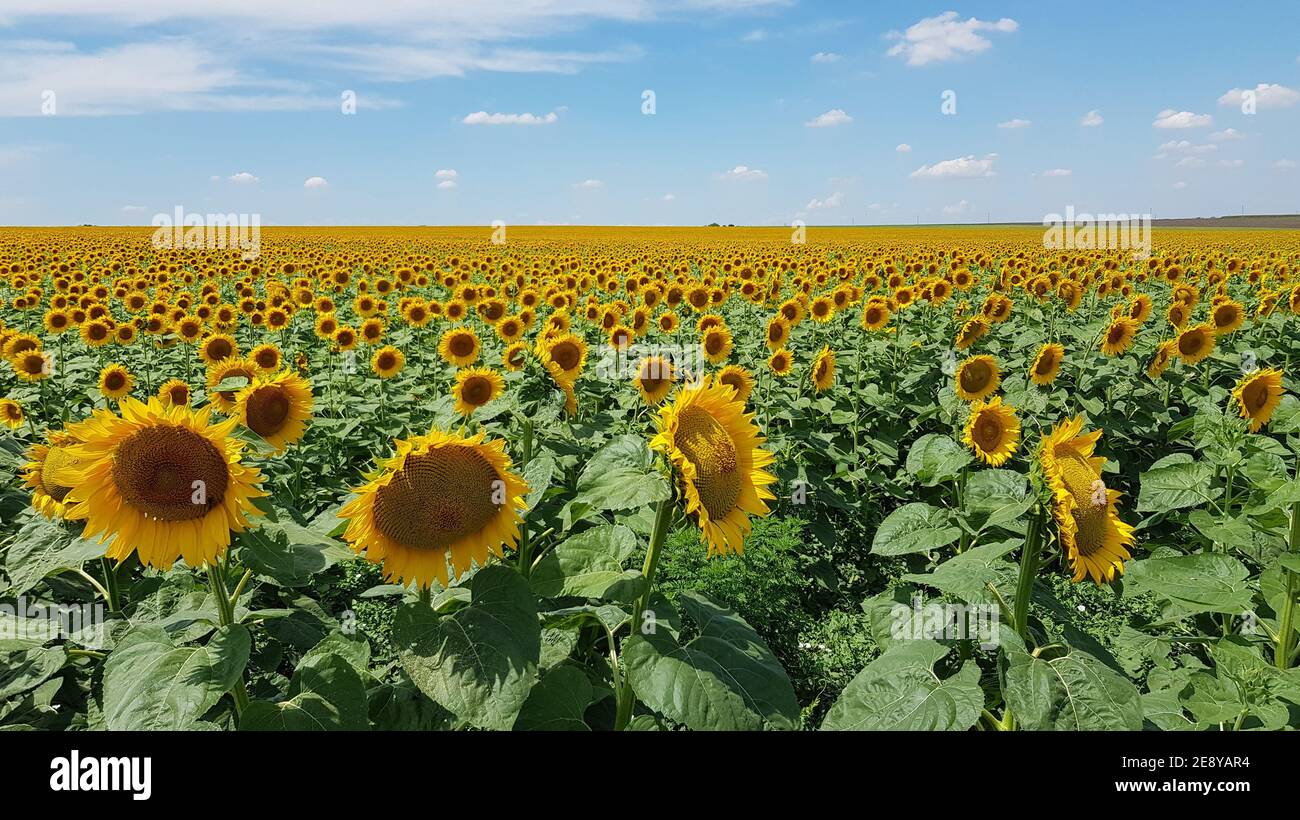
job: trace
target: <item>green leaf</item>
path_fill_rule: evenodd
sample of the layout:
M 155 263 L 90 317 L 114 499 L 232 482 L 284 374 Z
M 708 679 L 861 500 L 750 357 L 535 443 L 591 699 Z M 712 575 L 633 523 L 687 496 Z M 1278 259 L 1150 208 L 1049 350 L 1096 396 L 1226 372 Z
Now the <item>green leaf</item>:
M 1184 508 L 1198 506 L 1207 500 L 1217 497 L 1220 491 L 1216 489 L 1212 495 L 1210 485 L 1215 468 L 1206 461 L 1187 461 L 1154 468 L 1140 475 L 1140 489 L 1137 512 L 1162 513 Z
M 308 665 L 300 665 L 291 681 L 287 699 L 281 702 L 255 701 L 244 711 L 239 724 L 239 730 L 313 731 L 365 729 L 369 727 L 367 696 L 359 674 L 349 661 L 338 655 L 325 655 Z
M 532 689 L 514 725 L 514 730 L 537 731 L 586 731 L 590 729 L 584 718 L 585 711 L 592 701 L 593 688 L 586 674 L 573 665 L 562 665 L 546 672 Z
M 1019 538 L 1000 542 L 981 545 L 948 559 L 927 574 L 905 574 L 901 579 L 930 586 L 969 603 L 985 604 L 996 600 L 986 585 L 991 583 L 998 588 L 1013 583 L 1018 571 L 1017 565 L 1003 558 L 1023 543 Z
M 44 648 L 31 646 L 17 641 L 0 641 L 0 701 L 35 688 L 62 669 L 66 656 L 63 647 Z
M 423 731 L 447 729 L 451 727 L 449 713 L 422 693 L 403 674 L 398 681 L 379 685 L 368 691 L 370 720 L 377 731 Z
M 371 654 L 370 642 L 364 637 L 350 636 L 340 631 L 335 631 L 327 636 L 304 654 L 298 666 L 298 671 L 308 668 L 320 662 L 323 658 L 335 656 L 343 658 L 364 678 L 368 676 L 368 670 Z
M 1249 545 L 1253 539 L 1253 529 L 1246 517 L 1218 519 L 1203 508 L 1191 511 L 1188 519 L 1191 524 L 1211 541 L 1228 545 Z
M 595 454 L 587 464 L 579 478 L 575 495 L 566 507 L 565 520 L 568 524 L 596 512 L 629 509 L 658 502 L 668 497 L 670 489 L 663 477 L 654 469 L 652 457 L 644 438 L 636 435 L 626 435 L 617 437 Z
M 973 473 L 968 477 L 963 498 L 963 511 L 972 527 L 977 531 L 994 526 L 1005 526 L 1020 519 L 1034 503 L 1035 498 L 1029 491 L 1027 479 L 1019 473 L 1002 469 L 985 469 Z
M 6 596 L 17 597 L 29 591 L 49 575 L 65 569 L 76 569 L 104 554 L 105 546 L 95 541 L 76 537 L 62 525 L 49 521 L 39 514 L 25 513 L 26 521 L 13 536 L 10 545 L 4 555 L 4 574 L 8 576 L 8 587 L 2 591 Z
M 536 679 L 540 652 L 540 628 L 536 604 L 526 581 L 515 570 L 496 564 L 479 570 L 471 580 L 471 603 L 446 616 L 438 616 L 427 603 L 415 602 L 398 608 L 393 629 L 393 642 L 398 646 L 401 663 L 420 690 L 462 720 L 480 728 L 510 730 Z
M 920 437 L 909 450 L 906 462 L 906 469 L 920 480 L 923 486 L 929 487 L 958 477 L 963 469 L 974 461 L 973 457 L 968 450 L 949 436 L 937 434 L 928 434 Z
M 285 524 L 267 524 L 260 528 L 243 532 L 239 538 L 239 560 L 258 575 L 276 585 L 284 587 L 301 587 L 310 583 L 312 576 L 334 563 L 323 544 L 306 541 L 295 541 L 290 538 Z M 305 528 L 290 524 L 294 529 L 306 532 Z
M 1167 558 L 1153 558 L 1129 562 L 1125 572 L 1124 596 L 1129 596 L 1149 591 L 1172 601 L 1186 614 L 1205 612 L 1239 614 L 1252 608 L 1252 591 L 1248 582 L 1249 571 L 1241 562 L 1231 556 L 1215 553 L 1200 553 Z
M 873 554 L 890 556 L 935 550 L 957 541 L 962 533 L 955 523 L 951 512 L 922 502 L 912 502 L 896 509 L 882 522 L 876 532 L 871 550 Z
M 530 575 L 529 582 L 536 594 L 541 597 L 571 596 L 593 598 L 611 598 L 631 602 L 644 588 L 644 580 L 639 572 L 624 570 L 623 563 L 638 550 L 636 534 L 629 528 L 619 525 L 602 525 L 567 538 L 544 557 Z
M 965 731 L 978 721 L 985 700 L 980 684 L 980 669 L 974 661 L 967 661 L 956 674 L 945 679 L 935 673 L 933 666 L 949 653 L 949 649 L 931 640 L 917 640 L 898 643 L 865 667 L 846 687 L 828 713 L 822 725 L 822 730 L 892 730 Z
M 1138 730 L 1142 728 L 1143 706 L 1139 692 L 1132 682 L 1083 650 L 1073 648 L 1065 655 L 1048 660 L 1033 656 L 1023 650 L 1009 647 L 1007 653 L 1009 662 L 1005 676 L 1005 697 L 1019 725 L 1026 730 Z
M 797 725 L 799 709 L 790 680 L 765 642 L 742 618 L 694 591 L 681 594 L 678 602 L 699 627 L 699 635 L 684 646 L 662 625 L 647 635 L 634 634 L 623 643 L 624 669 L 639 700 L 650 708 L 694 730 L 758 730 L 766 727 L 792 730 Z
M 150 627 L 132 630 L 118 644 L 104 665 L 103 706 L 107 727 L 111 730 L 183 730 L 191 726 L 241 680 L 249 655 L 251 639 L 247 628 L 237 624 L 219 628 L 206 645 L 175 646 L 162 630 Z
M 526 508 L 525 513 L 530 512 L 540 503 L 550 486 L 557 467 L 554 459 L 548 452 L 544 451 L 530 459 L 524 472 L 523 477 L 529 488 L 529 492 L 525 497 Z

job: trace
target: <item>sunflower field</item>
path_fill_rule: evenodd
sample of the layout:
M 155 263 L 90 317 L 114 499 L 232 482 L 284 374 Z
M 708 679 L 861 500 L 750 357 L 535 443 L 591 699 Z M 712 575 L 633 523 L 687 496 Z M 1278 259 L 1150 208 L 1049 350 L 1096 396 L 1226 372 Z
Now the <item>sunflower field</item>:
M 767 730 L 1250 730 L 1300 727 L 1300 407 L 1292 374 L 1300 359 L 1300 234 L 1282 231 L 1156 229 L 1152 252 L 1045 249 L 1039 228 L 818 228 L 794 245 L 787 229 L 510 228 L 509 242 L 481 228 L 265 228 L 259 249 L 158 248 L 145 229 L 0 229 L 0 414 L 5 483 L 0 492 L 0 729 L 91 730 Z

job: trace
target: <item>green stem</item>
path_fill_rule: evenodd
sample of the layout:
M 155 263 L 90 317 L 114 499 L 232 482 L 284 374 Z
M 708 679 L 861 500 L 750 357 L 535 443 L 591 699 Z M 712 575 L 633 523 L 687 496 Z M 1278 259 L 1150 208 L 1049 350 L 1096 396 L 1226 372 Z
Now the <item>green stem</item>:
M 219 565 L 215 563 L 209 563 L 206 568 L 209 582 L 209 587 L 217 605 L 220 624 L 224 626 L 230 626 L 234 624 L 234 606 Z M 236 717 L 241 716 L 250 703 L 241 672 L 240 679 L 230 692 L 234 700 Z
M 1289 668 L 1292 656 L 1292 645 L 1295 639 L 1294 623 L 1297 593 L 1297 573 L 1289 569 L 1284 569 L 1286 576 L 1285 598 L 1279 626 L 1278 643 L 1275 655 L 1275 663 L 1278 668 L 1284 670 Z M 1300 554 L 1300 501 L 1292 504 L 1289 550 L 1292 555 Z
M 671 495 L 659 503 L 642 571 L 645 582 L 645 588 L 636 605 L 631 622 L 632 633 L 633 637 L 641 632 L 643 618 L 653 591 L 654 581 L 661 550 L 671 524 L 674 500 Z M 624 730 L 630 721 L 635 704 L 635 697 L 630 681 L 625 673 L 622 687 L 618 692 L 615 731 Z
M 1014 628 L 1027 643 L 1030 638 L 1028 626 L 1028 615 L 1033 582 L 1037 573 L 1042 544 L 1042 512 L 1041 505 L 1036 504 L 1027 528 L 1025 543 L 1022 551 L 1019 575 L 1014 603 Z
M 115 567 L 107 557 L 101 557 L 100 562 L 105 580 L 104 585 L 109 613 L 121 612 L 121 596 Z

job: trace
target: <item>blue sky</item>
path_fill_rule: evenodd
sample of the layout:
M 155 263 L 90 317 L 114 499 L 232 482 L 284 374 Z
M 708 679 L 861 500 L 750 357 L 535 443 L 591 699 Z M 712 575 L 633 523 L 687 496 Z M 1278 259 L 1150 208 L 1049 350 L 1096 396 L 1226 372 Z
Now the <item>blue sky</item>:
M 221 16 L 175 0 L 3 0 L 0 4 L 0 224 L 149 224 L 155 213 L 258 212 L 264 224 L 673 224 L 877 224 L 1040 220 L 1053 211 L 1150 212 L 1159 217 L 1300 211 L 1300 6 L 1292 0 L 1229 5 L 1214 2 L 970 3 L 963 5 L 757 0 L 481 0 L 454 3 L 418 0 L 223 0 Z M 343 113 L 342 94 L 356 92 L 356 113 Z M 955 92 L 956 114 L 942 111 L 944 91 Z M 654 114 L 642 113 L 645 90 L 654 91 Z M 1254 114 L 1242 112 L 1243 91 L 1254 93 Z

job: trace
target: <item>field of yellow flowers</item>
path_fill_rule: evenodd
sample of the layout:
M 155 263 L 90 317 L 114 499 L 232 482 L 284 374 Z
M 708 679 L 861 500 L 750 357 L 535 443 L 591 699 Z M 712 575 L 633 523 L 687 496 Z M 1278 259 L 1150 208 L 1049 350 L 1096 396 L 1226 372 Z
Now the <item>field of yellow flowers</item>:
M 488 229 L 268 228 L 257 249 L 159 248 L 143 229 L 0 229 L 0 337 L 5 484 L 0 496 L 0 729 L 1022 729 L 1274 729 L 1300 726 L 1300 410 L 1291 373 L 1300 362 L 1300 233 L 1157 229 L 1151 252 L 1045 249 L 1040 228 L 817 228 L 795 245 L 788 229 L 510 228 L 508 238 Z

